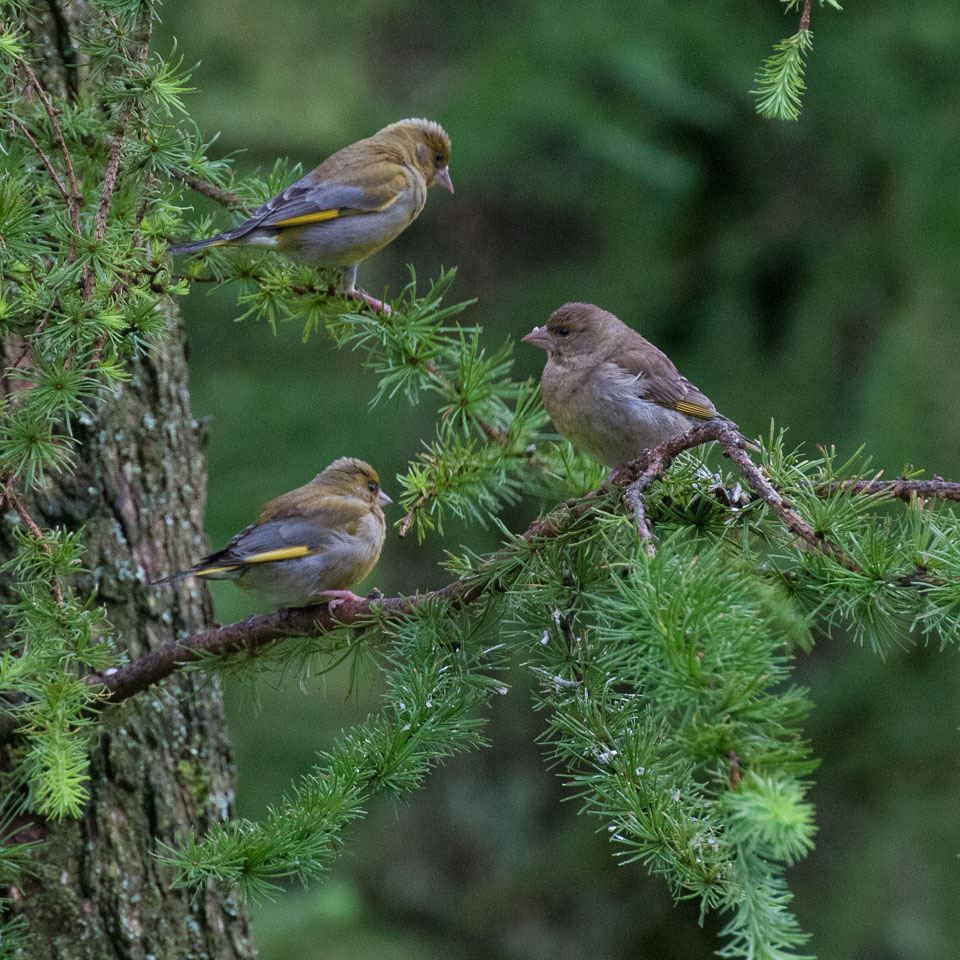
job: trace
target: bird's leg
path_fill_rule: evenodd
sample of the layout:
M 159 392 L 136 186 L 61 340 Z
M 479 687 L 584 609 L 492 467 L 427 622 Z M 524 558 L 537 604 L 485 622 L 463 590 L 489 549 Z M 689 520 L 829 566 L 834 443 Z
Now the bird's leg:
M 391 315 L 391 309 L 389 305 L 378 299 L 356 288 L 357 265 L 342 267 L 339 290 L 343 295 L 363 300 L 377 313 L 381 313 L 387 317 Z
M 341 267 L 340 281 L 338 287 L 339 292 L 346 296 L 356 296 L 356 288 L 357 264 Z
M 331 597 L 328 606 L 328 610 L 332 613 L 345 602 L 350 601 L 361 601 L 365 598 L 360 597 L 349 590 L 326 590 L 321 592 L 320 596 Z
M 354 290 L 352 296 L 363 300 L 377 313 L 381 313 L 388 318 L 392 312 L 391 307 L 386 303 L 360 290 Z

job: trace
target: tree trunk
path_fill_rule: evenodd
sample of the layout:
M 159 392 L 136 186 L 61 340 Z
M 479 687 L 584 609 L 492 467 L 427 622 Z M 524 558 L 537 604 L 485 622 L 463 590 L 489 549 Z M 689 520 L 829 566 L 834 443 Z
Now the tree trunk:
M 35 872 L 8 894 L 29 922 L 28 957 L 64 960 L 116 958 L 247 958 L 255 956 L 242 911 L 211 888 L 194 900 L 190 891 L 170 890 L 171 874 L 155 857 L 158 842 L 173 843 L 189 829 L 201 830 L 230 815 L 233 800 L 229 751 L 219 683 L 209 672 L 180 672 L 159 686 L 116 707 L 107 707 L 91 744 L 91 796 L 81 821 L 33 822 L 21 835 L 43 840 L 34 859 Z M 168 306 L 172 332 L 159 350 L 129 368 L 133 379 L 73 425 L 79 444 L 78 469 L 31 498 L 27 507 L 41 526 L 84 527 L 88 551 L 80 587 L 106 606 L 116 644 L 133 660 L 173 637 L 211 626 L 212 612 L 208 597 L 181 584 L 155 591 L 147 581 L 204 553 L 203 517 L 205 478 L 199 425 L 191 418 L 183 339 L 175 306 Z M 78 20 L 89 13 L 83 3 L 51 0 L 39 8 L 46 22 L 30 25 L 46 54 L 38 72 L 48 90 L 58 96 L 84 81 L 73 52 Z M 0 523 L 0 562 L 12 551 L 9 521 Z M 23 345 L 3 342 L 0 359 L 6 369 Z
M 30 924 L 29 957 L 69 960 L 119 958 L 253 957 L 245 919 L 234 904 L 210 890 L 195 902 L 188 891 L 171 891 L 169 871 L 154 858 L 157 842 L 172 842 L 189 827 L 200 829 L 230 814 L 232 803 L 229 750 L 217 678 L 202 672 L 181 672 L 150 691 L 106 711 L 91 750 L 91 797 L 82 821 L 36 824 L 30 834 L 45 841 L 38 851 L 35 876 L 27 878 L 14 897 Z M 185 358 L 179 336 L 160 353 L 135 366 L 133 382 L 99 408 L 81 433 L 82 458 L 76 476 L 45 491 L 31 503 L 35 519 L 42 525 L 85 526 L 89 543 L 88 566 L 94 573 L 98 599 L 106 605 L 115 636 L 132 660 L 177 634 L 189 634 L 212 624 L 208 598 L 184 587 L 153 592 L 143 580 L 204 552 L 202 521 L 205 481 L 197 424 L 190 417 Z

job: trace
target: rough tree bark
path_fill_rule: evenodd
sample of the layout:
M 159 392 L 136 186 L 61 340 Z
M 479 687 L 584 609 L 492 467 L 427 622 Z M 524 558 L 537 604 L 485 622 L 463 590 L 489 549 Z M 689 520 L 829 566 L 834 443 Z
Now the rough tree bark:
M 82 821 L 32 822 L 20 836 L 44 839 L 35 859 L 35 873 L 10 894 L 16 908 L 28 917 L 31 936 L 25 955 L 46 960 L 102 960 L 106 958 L 247 958 L 255 956 L 242 911 L 211 889 L 195 901 L 188 891 L 170 890 L 170 873 L 153 857 L 157 841 L 171 842 L 189 826 L 201 830 L 232 812 L 230 757 L 219 686 L 211 674 L 182 672 L 163 685 L 107 711 L 93 743 L 91 797 Z M 179 634 L 191 634 L 213 623 L 209 599 L 184 586 L 155 596 L 144 582 L 204 552 L 203 517 L 205 478 L 200 431 L 190 412 L 186 362 L 177 309 L 170 305 L 171 333 L 162 349 L 132 367 L 132 382 L 91 410 L 74 431 L 79 441 L 79 469 L 31 498 L 27 504 L 37 523 L 87 529 L 89 575 L 79 582 L 105 605 L 117 639 L 134 659 Z M 82 80 L 69 35 L 84 11 L 82 3 L 48 0 L 39 37 L 45 50 L 44 85 L 58 95 Z M 12 552 L 10 517 L 0 520 L 0 562 Z M 22 343 L 7 341 L 0 350 L 4 369 L 20 353 Z
M 14 897 L 30 924 L 29 956 L 67 960 L 101 960 L 105 958 L 253 957 L 245 920 L 237 907 L 211 890 L 195 903 L 187 891 L 170 891 L 170 874 L 153 856 L 157 840 L 170 842 L 189 825 L 200 828 L 229 814 L 232 803 L 230 760 L 219 686 L 211 674 L 183 671 L 160 686 L 107 711 L 92 750 L 92 794 L 82 821 L 33 824 L 28 835 L 46 840 L 37 855 L 34 876 L 27 879 Z M 166 570 L 205 550 L 202 517 L 205 487 L 204 466 L 196 422 L 190 416 L 185 357 L 179 335 L 161 352 L 135 367 L 133 380 L 119 394 L 99 406 L 78 432 L 82 445 L 78 473 L 61 483 L 49 486 L 30 503 L 34 518 L 42 525 L 86 526 L 89 540 L 89 586 L 107 608 L 116 636 L 134 659 L 179 634 L 189 634 L 212 623 L 209 601 L 187 588 L 164 592 L 161 604 L 142 583 L 153 571 Z M 2 544 L 4 557 L 11 549 L 8 526 Z

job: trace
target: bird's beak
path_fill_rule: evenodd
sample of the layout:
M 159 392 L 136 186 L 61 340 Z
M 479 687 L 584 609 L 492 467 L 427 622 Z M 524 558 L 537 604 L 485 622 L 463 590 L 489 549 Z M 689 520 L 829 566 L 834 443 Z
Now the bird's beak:
M 377 500 L 378 504 L 382 507 L 393 503 L 392 499 L 384 492 L 381 489 L 378 493 Z
M 529 333 L 522 338 L 522 342 L 527 342 L 539 347 L 549 352 L 553 348 L 554 342 L 554 338 L 546 326 L 536 326 Z
M 434 185 L 439 185 L 443 187 L 452 194 L 454 194 L 454 189 L 448 167 L 443 167 L 435 172 L 434 177 Z

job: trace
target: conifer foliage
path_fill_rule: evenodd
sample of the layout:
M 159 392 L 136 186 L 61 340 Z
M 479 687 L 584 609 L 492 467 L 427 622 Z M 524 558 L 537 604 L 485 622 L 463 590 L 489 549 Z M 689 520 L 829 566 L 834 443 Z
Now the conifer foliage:
M 3 375 L 0 493 L 17 548 L 4 565 L 6 642 L 0 662 L 0 732 L 11 761 L 1 773 L 8 802 L 0 828 L 0 873 L 8 890 L 29 865 L 22 824 L 81 817 L 89 798 L 89 750 L 111 710 L 193 659 L 203 671 L 253 668 L 263 658 L 338 662 L 373 657 L 388 685 L 379 711 L 324 749 L 312 774 L 288 786 L 262 821 L 225 820 L 203 833 L 181 823 L 181 842 L 158 844 L 154 855 L 192 892 L 208 883 L 259 898 L 290 877 L 313 881 L 334 862 L 373 794 L 401 796 L 428 786 L 431 769 L 456 752 L 488 746 L 483 717 L 491 698 L 509 693 L 511 670 L 533 673 L 545 757 L 624 863 L 660 875 L 672 893 L 726 918 L 721 957 L 796 958 L 808 940 L 792 916 L 784 871 L 812 849 L 817 825 L 807 794 L 815 762 L 802 731 L 810 697 L 790 681 L 794 657 L 810 645 L 812 626 L 884 652 L 915 640 L 947 646 L 960 630 L 960 486 L 910 475 L 891 482 L 875 476 L 864 453 L 845 460 L 826 450 L 811 458 L 772 429 L 752 455 L 728 435 L 698 433 L 641 456 L 618 482 L 550 433 L 535 383 L 512 378 L 512 344 L 490 345 L 469 321 L 469 302 L 449 303 L 453 272 L 426 283 L 413 275 L 387 317 L 336 296 L 334 277 L 262 255 L 209 250 L 176 273 L 166 252 L 168 237 L 211 233 L 211 223 L 184 220 L 190 191 L 199 191 L 241 216 L 296 176 L 281 163 L 263 177 L 237 177 L 228 163 L 209 159 L 209 145 L 183 112 L 189 81 L 179 58 L 150 51 L 154 6 L 135 0 L 90 1 L 63 67 L 62 93 L 44 80 L 44 37 L 32 5 L 4 0 L 0 43 L 4 140 L 0 188 L 0 332 L 13 355 Z M 291 319 L 343 349 L 343 364 L 364 362 L 379 378 L 372 404 L 431 404 L 437 427 L 402 478 L 400 536 L 440 537 L 451 517 L 497 526 L 503 505 L 539 497 L 546 515 L 523 533 L 502 528 L 503 547 L 493 555 L 450 558 L 450 586 L 430 594 L 347 604 L 336 618 L 323 611 L 259 618 L 194 636 L 170 633 L 166 660 L 132 657 L 111 626 L 109 608 L 86 573 L 84 525 L 38 526 L 31 512 L 51 478 L 75 469 L 77 425 L 94 426 L 137 360 L 174 334 L 160 305 L 209 282 L 238 290 L 238 316 L 271 327 Z M 761 114 L 796 118 L 809 39 L 809 2 L 800 32 L 779 45 L 760 75 Z M 12 956 L 29 933 L 16 915 L 0 929 L 0 957 Z M 147 598 L 149 573 L 139 567 L 126 575 Z
M 756 77 L 758 88 L 753 92 L 757 99 L 756 108 L 758 114 L 768 119 L 799 120 L 802 97 L 805 87 L 804 73 L 806 65 L 806 59 L 813 47 L 813 35 L 810 28 L 812 0 L 781 0 L 785 14 L 790 14 L 799 10 L 801 15 L 797 32 L 774 45 L 773 52 L 764 62 Z M 827 5 L 837 10 L 842 9 L 836 0 L 819 0 L 819 7 Z

